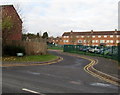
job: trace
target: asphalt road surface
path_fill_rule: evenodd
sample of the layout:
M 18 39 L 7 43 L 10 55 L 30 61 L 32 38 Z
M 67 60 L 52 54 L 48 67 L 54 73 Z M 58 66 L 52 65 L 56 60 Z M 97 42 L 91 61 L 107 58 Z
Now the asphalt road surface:
M 118 93 L 118 87 L 114 85 L 108 83 L 97 78 L 92 76 L 86 72 L 84 71 L 83 67 L 89 63 L 90 63 L 89 61 L 84 59 L 70 56 L 57 53 L 57 52 L 50 51 L 50 53 L 63 57 L 64 59 L 63 61 L 49 65 L 33 66 L 14 67 L 3 67 L 2 70 L 2 93 L 45 93 L 43 94 L 52 93 Z

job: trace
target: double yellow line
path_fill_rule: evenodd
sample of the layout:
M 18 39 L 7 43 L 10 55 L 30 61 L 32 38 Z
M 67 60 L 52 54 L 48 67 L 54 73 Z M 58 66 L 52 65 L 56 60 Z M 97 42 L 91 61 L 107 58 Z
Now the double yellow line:
M 100 71 L 99 71 L 93 67 L 94 65 L 98 64 L 98 60 L 96 58 L 96 61 L 90 58 L 85 57 L 77 55 L 71 54 L 73 55 L 66 53 L 64 53 L 64 54 L 72 56 L 74 56 L 85 59 L 90 61 L 90 63 L 84 67 L 84 70 L 91 75 L 105 81 L 115 85 L 118 86 L 120 86 L 120 79 L 117 78 L 109 75 Z M 95 73 L 96 71 L 98 73 Z M 95 72 L 93 72 L 94 70 Z M 92 70 L 91 71 L 91 69 L 92 69 Z
M 97 70 L 93 66 L 96 65 L 98 63 L 98 59 L 96 63 L 95 60 L 92 59 L 89 59 L 84 57 L 81 57 L 88 60 L 91 61 L 89 64 L 84 67 L 84 69 L 87 73 L 91 74 L 91 75 L 96 77 L 107 82 L 111 83 L 111 84 L 117 85 L 117 86 L 120 86 L 119 82 L 120 83 L 120 79 L 116 78 L 105 73 L 101 72 Z M 97 74 L 95 72 L 96 72 L 100 74 Z M 93 71 L 95 71 L 94 73 Z M 89 69 L 92 69 L 92 70 Z M 92 71 L 92 70 L 94 70 Z M 115 81 L 116 80 L 116 81 Z

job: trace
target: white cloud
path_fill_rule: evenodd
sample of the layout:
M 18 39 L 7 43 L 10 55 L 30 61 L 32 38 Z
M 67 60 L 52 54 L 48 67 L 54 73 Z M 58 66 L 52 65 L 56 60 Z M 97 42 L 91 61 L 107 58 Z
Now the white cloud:
M 9 0 L 8 4 L 11 3 L 17 4 L 16 3 L 20 4 L 22 10 L 22 14 L 25 18 L 25 20 L 24 24 L 28 31 L 34 33 L 36 33 L 40 31 L 45 32 L 43 31 L 48 31 L 51 36 L 61 36 L 63 32 L 72 30 L 76 31 L 89 30 L 93 29 L 94 30 L 113 30 L 118 27 L 118 5 L 118 1 L 120 0 L 89 0 L 91 1 L 85 0 L 17 0 L 17 3 L 16 0 Z M 0 0 L 2 1 L 4 0 Z

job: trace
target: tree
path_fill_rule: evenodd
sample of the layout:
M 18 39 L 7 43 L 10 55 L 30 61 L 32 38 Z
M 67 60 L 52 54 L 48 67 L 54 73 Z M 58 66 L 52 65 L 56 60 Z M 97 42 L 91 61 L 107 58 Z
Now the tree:
M 41 34 L 37 33 L 37 37 L 40 37 L 40 35 Z
M 10 19 L 8 15 L 6 18 L 5 16 L 2 20 L 2 33 L 3 37 L 2 35 L 3 41 L 4 45 L 5 44 L 8 36 L 12 34 L 11 29 L 12 31 L 12 29 L 15 25 L 11 18 Z
M 44 38 L 48 39 L 48 33 L 46 32 L 44 32 L 42 38 L 43 38 L 46 39 Z

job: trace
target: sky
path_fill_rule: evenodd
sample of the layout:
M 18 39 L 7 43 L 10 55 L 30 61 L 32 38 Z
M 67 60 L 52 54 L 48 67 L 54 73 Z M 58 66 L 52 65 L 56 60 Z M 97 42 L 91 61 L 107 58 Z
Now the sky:
M 24 31 L 22 32 L 31 33 L 40 33 L 41 35 L 45 32 L 48 32 L 49 36 L 55 36 L 53 37 L 59 36 L 63 36 L 61 35 L 65 32 L 69 32 L 72 30 L 74 31 L 72 32 L 91 31 L 91 30 L 98 31 L 104 30 L 106 31 L 118 29 L 118 3 L 120 0 L 0 0 L 0 4 L 13 4 L 17 10 L 21 10 L 18 12 L 21 17 L 23 21 L 23 25 Z

